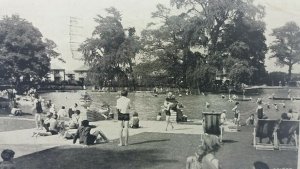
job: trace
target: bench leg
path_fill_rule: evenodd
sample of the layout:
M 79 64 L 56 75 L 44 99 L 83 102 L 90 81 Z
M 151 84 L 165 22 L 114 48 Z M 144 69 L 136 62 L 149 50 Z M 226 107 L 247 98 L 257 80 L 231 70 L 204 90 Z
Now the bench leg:
M 276 131 L 273 133 L 274 137 L 274 147 L 275 149 L 279 149 L 278 140 L 277 136 L 277 132 Z
M 253 137 L 253 145 L 255 148 L 256 144 L 256 128 L 254 128 Z

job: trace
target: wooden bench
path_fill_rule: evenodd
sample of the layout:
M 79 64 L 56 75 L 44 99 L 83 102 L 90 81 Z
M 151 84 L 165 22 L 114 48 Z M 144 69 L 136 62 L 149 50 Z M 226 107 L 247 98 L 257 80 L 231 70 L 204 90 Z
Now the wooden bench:
M 259 119 L 253 133 L 253 145 L 256 149 L 261 150 L 298 150 L 298 146 L 299 124 L 300 121 L 296 120 L 285 120 L 263 119 Z M 261 141 L 265 138 L 269 139 L 267 143 Z M 285 144 L 283 141 L 283 138 L 287 140 Z M 293 139 L 295 143 L 293 144 L 291 143 L 292 139 Z M 259 138 L 259 143 L 257 142 L 256 138 Z
M 218 136 L 220 139 L 221 142 L 223 138 L 223 130 L 221 126 L 220 121 L 221 112 L 204 112 L 202 113 L 203 121 L 203 125 L 202 123 L 204 133 L 206 134 L 210 134 Z

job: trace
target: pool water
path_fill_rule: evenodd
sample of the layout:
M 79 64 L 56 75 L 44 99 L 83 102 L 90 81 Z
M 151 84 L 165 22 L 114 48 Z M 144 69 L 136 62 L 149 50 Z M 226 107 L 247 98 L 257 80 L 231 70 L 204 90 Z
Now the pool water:
M 252 97 L 252 101 L 239 101 L 239 109 L 241 113 L 241 118 L 243 122 L 250 114 L 254 114 L 257 106 L 256 102 L 257 98 L 262 98 L 264 103 L 264 111 L 268 117 L 276 119 L 280 118 L 281 113 L 287 112 L 290 107 L 295 111 L 300 112 L 299 100 L 292 101 L 288 100 L 283 101 L 279 100 L 272 100 L 267 98 L 274 94 L 279 97 L 287 97 L 288 88 L 284 88 L 280 89 L 264 89 L 260 94 L 252 95 L 245 94 L 246 97 Z M 223 99 L 220 94 L 208 94 L 206 95 L 184 95 L 181 97 L 177 96 L 177 100 L 184 105 L 183 113 L 188 116 L 188 119 L 201 119 L 202 115 L 202 112 L 208 112 L 212 111 L 219 112 L 223 110 L 227 110 L 227 118 L 233 118 L 232 108 L 233 108 L 236 102 L 228 102 L 228 93 L 224 99 Z M 146 92 L 131 92 L 128 97 L 132 100 L 133 110 L 139 113 L 140 120 L 155 120 L 157 113 L 161 111 L 166 95 L 158 95 L 156 98 L 152 93 Z M 84 91 L 76 91 L 72 92 L 53 92 L 40 94 L 46 100 L 51 100 L 56 106 L 56 110 L 63 106 L 67 109 L 71 107 L 76 103 L 79 103 L 79 100 Z M 100 102 L 105 101 L 111 106 L 113 112 L 115 113 L 116 100 L 119 96 L 119 92 L 106 93 L 102 92 L 94 92 L 88 91 L 88 93 L 91 97 L 93 101 L 90 108 L 97 110 L 100 106 Z M 300 96 L 300 89 L 292 89 L 293 97 Z M 279 111 L 275 111 L 274 103 L 278 104 Z M 206 102 L 210 103 L 210 108 L 205 107 Z M 267 108 L 267 102 L 270 106 L 270 109 Z M 282 108 L 284 103 L 287 108 Z M 238 97 L 243 98 L 240 94 Z

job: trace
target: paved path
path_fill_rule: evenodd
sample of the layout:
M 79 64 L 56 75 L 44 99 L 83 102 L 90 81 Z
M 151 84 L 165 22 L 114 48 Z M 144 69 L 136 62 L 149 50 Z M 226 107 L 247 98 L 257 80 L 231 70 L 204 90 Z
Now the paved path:
M 36 137 L 32 137 L 33 133 L 36 129 L 25 129 L 23 130 L 16 130 L 12 131 L 0 132 L 0 150 L 6 148 L 10 148 L 16 151 L 16 157 L 22 156 L 28 154 L 63 145 L 72 145 L 72 140 L 66 140 L 61 137 L 57 135 L 44 137 L 40 136 Z M 134 135 L 139 134 L 145 132 L 173 133 L 178 134 L 200 134 L 204 132 L 201 125 L 174 124 L 175 129 L 166 131 L 165 130 L 166 123 L 163 121 L 140 121 L 142 128 L 136 129 L 130 129 L 129 132 L 130 135 Z M 101 129 L 110 140 L 118 139 L 119 135 L 119 123 L 115 119 L 110 121 L 105 121 L 91 122 L 90 125 L 95 125 L 98 127 L 92 130 Z

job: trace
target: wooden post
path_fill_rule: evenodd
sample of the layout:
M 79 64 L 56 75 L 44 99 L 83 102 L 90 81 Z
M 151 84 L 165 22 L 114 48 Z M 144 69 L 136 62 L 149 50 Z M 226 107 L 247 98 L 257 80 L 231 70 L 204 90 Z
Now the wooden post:
M 277 131 L 274 131 L 273 135 L 274 137 L 274 149 L 278 149 L 279 147 L 278 142 Z
M 254 126 L 253 139 L 253 146 L 256 147 L 256 128 Z

